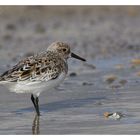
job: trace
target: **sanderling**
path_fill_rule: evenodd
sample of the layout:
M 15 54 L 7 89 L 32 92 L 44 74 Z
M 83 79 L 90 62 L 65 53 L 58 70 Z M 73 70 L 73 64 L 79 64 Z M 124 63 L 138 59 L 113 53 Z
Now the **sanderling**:
M 30 93 L 31 95 L 31 99 L 36 111 L 37 115 L 40 116 L 39 106 L 38 101 L 39 103 L 39 97 L 40 93 L 51 88 L 55 87 L 64 80 L 68 71 L 68 68 L 67 59 L 71 57 L 84 61 L 87 61 L 83 58 L 82 58 L 75 54 L 70 51 L 70 47 L 68 44 L 61 42 L 54 42 L 44 51 L 33 56 L 28 57 L 20 61 L 14 66 L 10 69 L 2 74 L 0 77 L 0 84 L 5 85 L 11 92 L 20 93 Z

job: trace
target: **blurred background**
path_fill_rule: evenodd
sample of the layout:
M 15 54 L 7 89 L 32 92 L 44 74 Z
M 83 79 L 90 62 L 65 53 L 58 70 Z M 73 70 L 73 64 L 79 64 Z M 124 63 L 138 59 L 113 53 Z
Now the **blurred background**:
M 4 63 L 4 65 L 7 61 L 14 61 L 20 57 L 24 57 L 45 49 L 49 46 L 48 45 L 55 41 L 62 41 L 66 42 L 70 44 L 72 48 L 85 57 L 89 59 L 101 58 L 119 55 L 129 55 L 140 51 L 140 6 L 1 6 L 0 9 L 0 57 L 1 61 L 0 64 Z

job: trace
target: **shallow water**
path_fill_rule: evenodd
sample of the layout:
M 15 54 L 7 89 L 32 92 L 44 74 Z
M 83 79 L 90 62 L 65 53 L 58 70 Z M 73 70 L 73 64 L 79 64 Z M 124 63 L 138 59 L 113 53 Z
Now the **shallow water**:
M 140 114 L 139 112 L 140 108 L 139 79 L 135 79 L 133 75 L 134 69 L 128 68 L 128 63 L 125 68 L 121 70 L 114 69 L 112 64 L 117 61 L 119 63 L 123 64 L 123 61 L 119 62 L 118 60 L 109 59 L 108 68 L 102 66 L 102 69 L 98 69 L 102 63 L 96 63 L 96 70 L 86 73 L 84 68 L 83 73 L 76 75 L 78 76 L 70 77 L 68 76 L 64 83 L 56 89 L 48 92 L 44 92 L 40 97 L 40 106 L 41 114 L 40 118 L 35 117 L 33 106 L 30 100 L 30 95 L 23 94 L 21 95 L 10 93 L 3 87 L 1 87 L 0 102 L 0 134 L 139 134 L 140 122 Z M 110 88 L 108 83 L 103 80 L 103 76 L 111 73 L 115 73 L 119 78 L 113 83 L 118 84 L 119 79 L 124 79 L 128 81 L 125 85 L 115 89 Z M 126 116 L 118 120 L 114 120 L 108 119 L 103 116 L 104 112 L 121 112 Z M 84 82 L 90 83 L 91 84 L 83 85 Z M 100 62 L 105 63 L 105 60 Z M 109 62 L 112 60 L 113 62 Z

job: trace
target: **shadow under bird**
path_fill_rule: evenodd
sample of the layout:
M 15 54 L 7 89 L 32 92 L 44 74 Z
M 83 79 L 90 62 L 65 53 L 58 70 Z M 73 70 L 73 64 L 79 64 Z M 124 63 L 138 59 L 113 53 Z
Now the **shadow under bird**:
M 55 87 L 64 80 L 68 71 L 68 68 L 67 59 L 71 57 L 84 61 L 86 61 L 85 59 L 71 52 L 70 47 L 68 44 L 61 42 L 54 42 L 44 51 L 33 56 L 28 57 L 20 61 L 14 66 L 10 69 L 2 74 L 0 77 L 0 84 L 1 84 L 7 87 L 11 92 L 20 93 L 26 93 L 31 94 L 31 99 L 35 108 L 37 115 L 40 116 L 39 105 L 39 97 L 40 93 L 44 91 L 52 88 Z

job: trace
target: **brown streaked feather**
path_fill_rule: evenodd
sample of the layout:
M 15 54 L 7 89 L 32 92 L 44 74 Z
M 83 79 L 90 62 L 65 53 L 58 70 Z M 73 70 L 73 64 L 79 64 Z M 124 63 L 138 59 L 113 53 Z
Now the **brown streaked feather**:
M 0 81 L 7 81 L 12 82 L 28 80 L 36 81 L 37 80 L 42 80 L 40 81 L 54 79 L 59 76 L 59 75 L 64 69 L 64 67 L 66 67 L 66 71 L 64 72 L 67 72 L 67 65 L 65 61 L 56 53 L 47 51 L 48 52 L 41 53 L 35 56 L 33 56 L 26 58 L 25 59 L 20 61 L 19 63 L 9 70 L 4 73 L 0 76 Z

